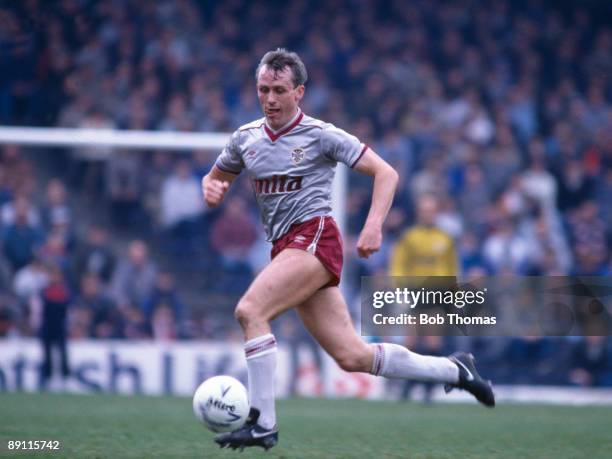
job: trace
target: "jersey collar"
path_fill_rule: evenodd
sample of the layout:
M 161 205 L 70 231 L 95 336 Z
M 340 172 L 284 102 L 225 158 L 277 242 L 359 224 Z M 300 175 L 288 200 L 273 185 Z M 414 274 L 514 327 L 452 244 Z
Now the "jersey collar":
M 298 107 L 298 111 L 294 118 L 290 121 L 284 126 L 278 130 L 274 131 L 268 126 L 267 121 L 264 124 L 264 128 L 271 141 L 275 141 L 283 135 L 290 131 L 300 123 L 304 115 L 302 111 Z

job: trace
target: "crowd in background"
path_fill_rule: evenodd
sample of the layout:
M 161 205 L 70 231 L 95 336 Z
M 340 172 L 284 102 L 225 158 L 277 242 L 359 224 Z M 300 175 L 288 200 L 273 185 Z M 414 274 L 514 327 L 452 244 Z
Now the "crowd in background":
M 0 218 L 2 230 L 2 255 L 0 259 L 0 336 L 35 335 L 45 319 L 55 320 L 51 315 L 68 317 L 69 338 L 152 338 L 170 340 L 180 338 L 183 333 L 184 304 L 175 286 L 173 273 L 159 268 L 149 255 L 148 244 L 142 240 L 132 240 L 123 253 L 110 240 L 109 228 L 95 224 L 78 227 L 74 214 L 74 209 L 64 182 L 56 178 L 48 180 L 41 199 L 36 193 L 35 178 L 32 162 L 24 158 L 16 147 L 3 147 L 0 162 L 0 185 L 3 197 L 0 207 Z
M 254 68 L 262 54 L 279 45 L 298 51 L 310 72 L 302 110 L 354 133 L 395 167 L 402 179 L 387 223 L 382 251 L 368 261 L 357 259 L 353 247 L 368 210 L 371 180 L 351 173 L 347 209 L 345 284 L 351 298 L 358 292 L 360 275 L 387 273 L 390 248 L 413 219 L 416 198 L 433 192 L 442 204 L 436 223 L 455 239 L 462 273 L 537 275 L 610 275 L 612 267 L 612 33 L 610 12 L 600 3 L 496 0 L 491 2 L 426 0 L 378 2 L 373 0 L 269 2 L 268 6 L 231 0 L 221 2 L 120 0 L 100 2 L 65 0 L 52 3 L 28 0 L 0 9 L 0 69 L 0 124 L 185 131 L 228 131 L 261 116 L 254 87 Z M 36 160 L 25 160 L 16 147 L 4 147 L 0 168 L 5 292 L 0 310 L 0 335 L 13 311 L 30 311 L 27 321 L 12 321 L 22 334 L 34 333 L 37 290 L 43 304 L 49 266 L 59 265 L 74 294 L 69 321 L 73 337 L 201 337 L 214 328 L 192 318 L 193 305 L 181 300 L 173 278 L 196 273 L 200 283 L 198 294 L 216 299 L 239 294 L 267 261 L 268 252 L 247 180 L 241 180 L 218 212 L 203 208 L 198 179 L 207 172 L 218 152 L 202 150 L 180 155 L 163 152 L 120 152 L 94 146 L 61 152 L 64 173 L 41 184 L 35 179 Z M 81 201 L 68 199 L 76 190 L 93 202 L 104 203 L 105 225 L 93 224 Z M 136 227 L 142 240 L 126 241 L 121 251 L 110 236 Z M 168 269 L 160 269 L 149 251 L 163 252 Z M 531 355 L 532 343 L 521 343 L 513 355 Z M 5 306 L 15 300 L 31 304 L 27 309 Z

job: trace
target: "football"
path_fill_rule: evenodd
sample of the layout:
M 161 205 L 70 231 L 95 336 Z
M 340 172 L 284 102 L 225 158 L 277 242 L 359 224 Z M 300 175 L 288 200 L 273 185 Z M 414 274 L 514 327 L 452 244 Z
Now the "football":
M 246 389 L 242 383 L 233 377 L 223 375 L 210 378 L 204 381 L 197 389 L 193 398 L 193 410 L 197 419 L 213 432 L 229 432 L 239 429 L 245 423 L 250 408 Z

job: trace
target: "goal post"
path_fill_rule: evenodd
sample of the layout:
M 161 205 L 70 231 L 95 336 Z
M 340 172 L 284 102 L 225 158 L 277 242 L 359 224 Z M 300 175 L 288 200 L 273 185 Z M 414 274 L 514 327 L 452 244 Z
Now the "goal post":
M 145 149 L 181 151 L 198 149 L 219 150 L 224 147 L 229 137 L 228 133 L 206 133 L 134 130 L 89 129 L 49 128 L 23 127 L 10 127 L 0 126 L 0 144 L 14 144 L 30 146 L 74 147 L 87 146 L 94 146 L 113 147 L 125 149 Z

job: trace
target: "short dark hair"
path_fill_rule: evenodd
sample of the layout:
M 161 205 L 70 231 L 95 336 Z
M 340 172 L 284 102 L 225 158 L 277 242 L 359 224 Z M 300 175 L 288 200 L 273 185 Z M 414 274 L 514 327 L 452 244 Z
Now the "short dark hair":
M 275 73 L 281 71 L 286 67 L 289 67 L 292 72 L 292 81 L 295 87 L 305 84 L 308 78 L 306 67 L 298 55 L 294 52 L 289 51 L 283 48 L 277 48 L 276 50 L 267 52 L 262 58 L 258 66 L 257 67 L 255 77 L 258 78 L 260 71 L 263 66 L 269 66 Z

